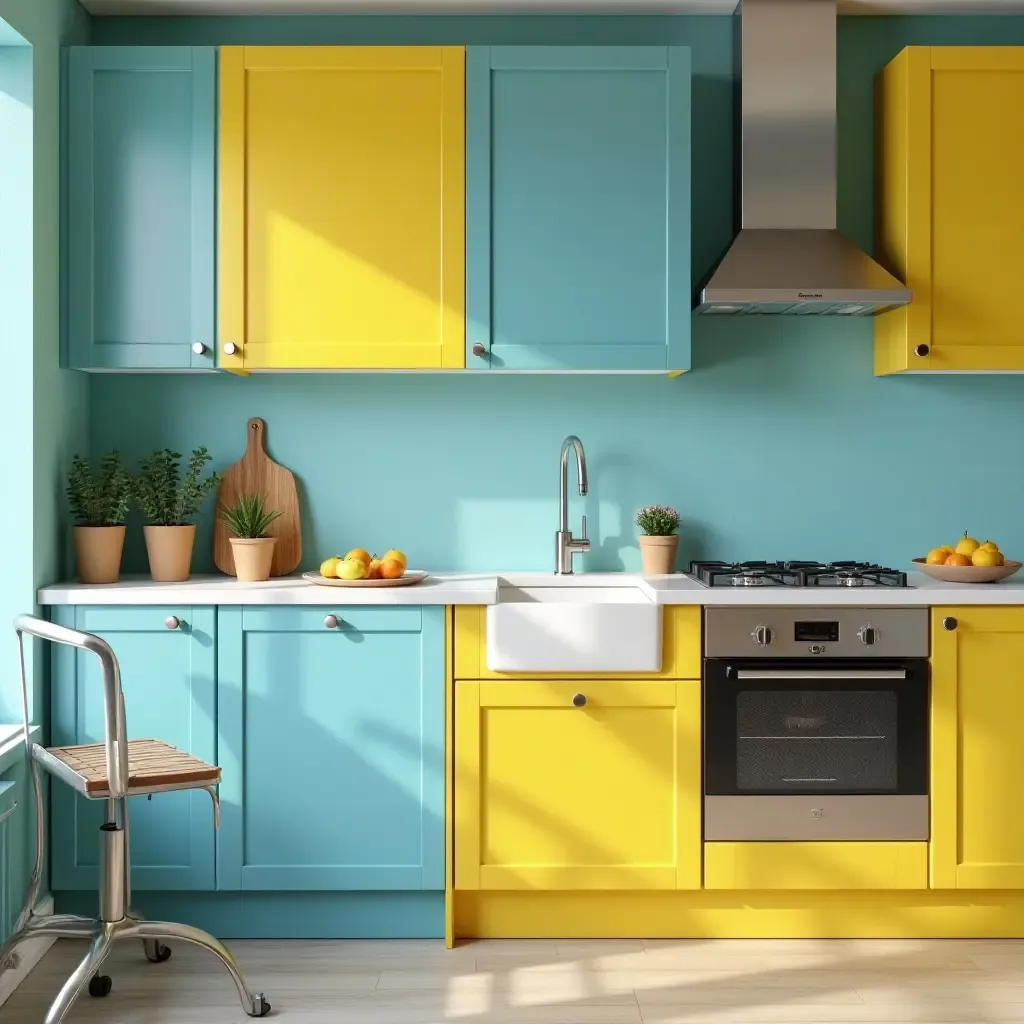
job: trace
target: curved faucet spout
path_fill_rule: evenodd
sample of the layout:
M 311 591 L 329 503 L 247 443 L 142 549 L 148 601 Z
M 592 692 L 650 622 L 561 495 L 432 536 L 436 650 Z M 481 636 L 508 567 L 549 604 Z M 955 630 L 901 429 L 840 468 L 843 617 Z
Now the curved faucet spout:
M 579 494 L 586 497 L 588 490 L 588 478 L 585 453 L 581 440 L 575 435 L 569 435 L 562 443 L 560 458 L 560 475 L 559 530 L 556 536 L 556 574 L 572 574 L 572 556 L 574 552 L 585 552 L 590 550 L 590 544 L 586 534 L 586 516 L 583 517 L 583 532 L 580 538 L 574 538 L 568 526 L 568 456 L 570 450 L 574 450 L 577 462 Z
M 586 496 L 588 492 L 588 479 L 586 458 L 582 442 L 577 435 L 569 435 L 563 442 L 561 450 L 560 462 L 561 478 L 561 491 L 564 495 L 567 485 L 567 470 L 568 454 L 571 447 L 575 452 L 578 466 L 579 492 L 580 496 Z

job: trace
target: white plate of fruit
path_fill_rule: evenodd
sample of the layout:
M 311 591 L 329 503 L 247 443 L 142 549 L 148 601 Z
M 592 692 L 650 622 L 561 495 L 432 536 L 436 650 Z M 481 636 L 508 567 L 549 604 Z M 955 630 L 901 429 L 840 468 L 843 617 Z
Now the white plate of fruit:
M 333 556 L 322 563 L 318 572 L 303 573 L 303 578 L 313 584 L 338 587 L 390 587 L 412 585 L 420 582 L 428 576 L 425 571 L 408 570 L 406 566 L 406 556 L 398 549 L 391 549 L 379 558 L 363 549 L 350 550 L 344 557 Z
M 1022 562 L 1005 559 L 996 542 L 988 540 L 980 542 L 965 533 L 955 546 L 944 545 L 930 550 L 925 558 L 912 559 L 915 567 L 927 575 L 947 582 L 960 583 L 992 583 L 1013 575 L 1021 568 Z

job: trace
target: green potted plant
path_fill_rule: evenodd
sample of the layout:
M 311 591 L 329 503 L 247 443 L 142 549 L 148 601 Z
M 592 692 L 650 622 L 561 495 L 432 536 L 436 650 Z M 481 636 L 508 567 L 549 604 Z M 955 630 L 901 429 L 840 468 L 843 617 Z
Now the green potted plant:
M 142 459 L 135 489 L 138 502 L 147 521 L 144 531 L 151 576 L 158 582 L 180 582 L 189 578 L 195 531 L 194 519 L 207 495 L 216 486 L 219 476 L 212 472 L 203 478 L 204 465 L 212 459 L 205 447 L 198 447 L 190 454 L 183 474 L 181 467 L 181 454 L 168 449 L 158 450 Z
M 105 584 L 118 582 L 125 532 L 125 521 L 132 494 L 132 478 L 123 466 L 118 452 L 114 449 L 103 456 L 96 471 L 91 468 L 89 460 L 76 454 L 73 458 L 66 491 L 72 513 L 75 519 L 74 540 L 78 577 L 82 583 Z
M 679 539 L 676 533 L 680 523 L 680 516 L 674 508 L 663 506 L 645 506 L 636 513 L 636 523 L 644 533 L 639 539 L 643 571 L 644 575 L 657 575 L 673 573 L 674 569 Z
M 233 535 L 229 539 L 237 580 L 244 582 L 265 581 L 269 579 L 276 537 L 266 536 L 270 525 L 283 513 L 265 510 L 265 500 L 262 495 L 242 493 L 232 506 L 222 506 L 220 516 Z

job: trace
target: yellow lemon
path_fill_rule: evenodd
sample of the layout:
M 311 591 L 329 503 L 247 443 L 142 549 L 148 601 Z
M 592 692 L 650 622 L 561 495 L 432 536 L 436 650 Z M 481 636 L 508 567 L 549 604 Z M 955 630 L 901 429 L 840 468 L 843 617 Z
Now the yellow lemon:
M 359 580 L 363 579 L 367 576 L 368 566 L 363 560 L 346 558 L 340 562 L 337 568 L 337 575 L 339 579 L 348 580 Z
M 959 554 L 970 556 L 977 550 L 980 545 L 978 541 L 971 537 L 965 532 L 964 536 L 959 540 L 954 551 Z
M 996 550 L 985 548 L 978 548 L 971 557 L 972 564 L 977 567 L 993 567 L 1001 564 L 1001 554 Z
M 326 559 L 320 566 L 320 576 L 327 578 L 337 578 L 337 570 L 340 560 L 337 556 Z
M 999 550 L 998 545 L 994 542 L 990 540 L 987 540 L 979 546 L 978 550 L 984 550 L 997 551 Z

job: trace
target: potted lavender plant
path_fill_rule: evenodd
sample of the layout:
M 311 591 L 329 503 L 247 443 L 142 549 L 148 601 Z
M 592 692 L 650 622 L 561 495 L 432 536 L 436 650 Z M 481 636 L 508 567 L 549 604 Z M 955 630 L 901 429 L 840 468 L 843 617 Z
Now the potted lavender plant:
M 639 540 L 643 571 L 644 575 L 657 575 L 673 573 L 674 569 L 679 539 L 676 531 L 680 523 L 680 516 L 674 508 L 663 506 L 645 506 L 636 513 L 636 524 L 644 531 Z

